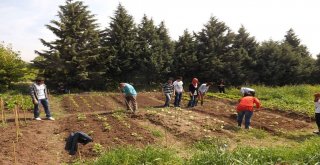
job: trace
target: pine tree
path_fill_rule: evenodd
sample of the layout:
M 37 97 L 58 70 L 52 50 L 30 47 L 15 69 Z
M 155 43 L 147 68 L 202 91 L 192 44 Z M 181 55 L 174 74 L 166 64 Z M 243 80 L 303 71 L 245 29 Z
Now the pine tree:
M 137 72 L 137 77 L 136 77 L 140 83 L 146 82 L 150 83 L 160 78 L 161 70 L 163 66 L 163 62 L 160 59 L 161 54 L 160 53 L 160 43 L 159 36 L 157 32 L 157 28 L 154 24 L 153 20 L 152 19 L 148 19 L 146 15 L 144 15 L 141 22 L 138 27 L 138 36 L 137 40 L 138 44 L 139 64 L 139 75 Z
M 211 80 L 217 81 L 221 79 L 226 79 L 225 75 L 224 68 L 229 66 L 224 65 L 227 64 L 223 60 L 223 56 L 231 50 L 232 43 L 234 36 L 233 32 L 226 26 L 224 22 L 220 22 L 217 18 L 211 17 L 210 19 L 203 29 L 196 35 L 197 47 L 197 57 L 199 64 L 199 68 L 198 72 L 201 78 L 205 81 L 213 81 Z
M 160 69 L 162 79 L 167 77 L 172 71 L 171 69 L 173 61 L 173 58 L 172 58 L 174 51 L 174 44 L 169 35 L 168 30 L 166 27 L 164 22 L 162 21 L 159 26 L 158 25 L 157 32 L 159 37 L 160 43 L 160 47 L 159 52 L 160 56 L 159 61 L 163 62 L 162 63 L 161 70 Z
M 259 45 L 258 44 L 254 37 L 251 37 L 250 35 L 244 27 L 245 26 L 241 26 L 238 31 L 238 32 L 235 36 L 232 47 L 233 55 L 234 53 L 235 58 L 231 59 L 234 63 L 230 65 L 241 65 L 237 67 L 238 71 L 238 76 L 234 75 L 232 79 L 234 81 L 238 81 L 234 83 L 238 85 L 245 83 L 243 82 L 248 82 L 253 83 L 257 82 L 258 75 L 256 73 L 257 68 L 256 67 L 256 61 L 257 59 L 256 54 L 256 50 Z M 229 68 L 233 68 L 234 67 L 229 67 Z
M 176 75 L 182 76 L 185 79 L 191 79 L 194 77 L 198 76 L 198 69 L 199 65 L 197 61 L 195 37 L 186 30 L 185 30 L 182 36 L 181 35 L 175 45 L 175 50 L 173 58 L 173 67 L 172 67 L 175 74 Z
M 138 69 L 138 65 L 139 59 L 137 53 L 137 29 L 134 23 L 133 17 L 127 13 L 126 9 L 120 4 L 119 4 L 115 12 L 114 17 L 111 17 L 111 21 L 109 27 L 105 29 L 105 32 L 101 35 L 103 43 L 104 43 L 103 47 L 107 47 L 110 49 L 108 53 L 109 53 L 108 64 L 108 73 L 113 79 L 113 81 L 118 81 L 131 82 L 135 80 L 134 72 Z
M 40 61 L 34 61 L 34 63 L 39 69 L 43 70 L 44 75 L 49 79 L 48 83 L 56 86 L 60 83 L 63 83 L 65 87 L 74 88 L 90 89 L 93 88 L 101 88 L 103 71 L 102 73 L 101 70 L 100 57 L 99 57 L 101 49 L 99 45 L 100 40 L 99 37 L 98 27 L 94 18 L 94 17 L 87 8 L 81 1 L 77 1 L 67 0 L 65 5 L 60 7 L 60 11 L 58 12 L 59 20 L 52 20 L 50 25 L 45 26 L 54 33 L 57 39 L 51 42 L 48 42 L 42 39 L 41 40 L 44 46 L 48 47 L 49 49 L 42 52 L 36 51 L 44 59 Z M 96 86 L 98 84 L 101 86 Z

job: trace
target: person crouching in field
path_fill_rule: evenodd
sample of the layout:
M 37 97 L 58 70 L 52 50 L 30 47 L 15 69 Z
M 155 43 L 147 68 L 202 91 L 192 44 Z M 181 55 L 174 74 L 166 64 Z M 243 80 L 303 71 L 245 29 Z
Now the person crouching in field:
M 162 88 L 162 92 L 163 92 L 166 98 L 165 102 L 164 107 L 169 107 L 172 93 L 173 93 L 174 87 L 172 81 L 172 80 L 170 77 L 169 80 L 164 84 Z
M 244 117 L 245 119 L 245 129 L 249 129 L 250 124 L 252 115 L 253 115 L 254 103 L 256 106 L 256 108 L 260 108 L 261 105 L 259 100 L 255 97 L 254 96 L 254 92 L 248 92 L 243 95 L 245 96 L 241 98 L 237 107 L 237 112 L 238 114 L 237 119 L 238 125 L 240 128 L 243 120 Z
M 213 83 L 211 82 L 207 83 L 205 83 L 201 84 L 201 85 L 198 90 L 199 96 L 198 96 L 201 103 L 201 107 L 203 104 L 203 102 L 205 95 L 209 89 L 209 87 L 213 85 Z
M 315 112 L 315 118 L 318 129 L 318 131 L 314 131 L 314 133 L 319 134 L 320 134 L 320 93 L 317 93 L 315 94 L 314 95 Z
M 130 112 L 136 113 L 137 111 L 137 103 L 136 96 L 137 98 L 137 93 L 133 86 L 127 83 L 120 83 L 119 86 L 120 91 L 123 93 L 124 93 L 126 106 L 127 106 L 127 111 Z
M 30 93 L 34 106 L 34 119 L 37 120 L 43 120 L 40 118 L 39 103 L 40 105 L 41 103 L 44 108 L 46 114 L 46 118 L 49 120 L 55 120 L 51 115 L 49 107 L 48 95 L 48 91 L 45 84 L 44 83 L 44 79 L 45 78 L 37 77 L 35 83 L 32 84 L 30 88 Z
M 198 91 L 198 80 L 197 78 L 193 78 L 192 82 L 189 86 L 189 90 L 190 100 L 188 104 L 188 107 L 192 107 L 196 106 L 197 102 L 195 101 L 197 101 Z

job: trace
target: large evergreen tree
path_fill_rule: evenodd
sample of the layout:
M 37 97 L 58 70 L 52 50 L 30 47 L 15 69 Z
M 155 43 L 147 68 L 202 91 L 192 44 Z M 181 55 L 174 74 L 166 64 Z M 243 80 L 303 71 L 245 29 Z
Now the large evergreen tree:
M 34 63 L 39 69 L 43 70 L 44 76 L 49 80 L 48 83 L 54 85 L 61 83 L 70 88 L 80 88 L 84 89 L 101 88 L 103 83 L 100 61 L 99 57 L 100 53 L 99 38 L 96 21 L 88 9 L 81 1 L 77 1 L 67 0 L 65 5 L 60 6 L 60 11 L 58 12 L 59 20 L 52 20 L 50 25 L 45 26 L 54 33 L 57 39 L 50 42 L 40 39 L 44 46 L 48 47 L 49 49 L 42 52 L 36 51 L 43 59 L 39 61 L 34 61 Z
M 230 60 L 233 61 L 230 67 L 228 68 L 231 68 L 233 73 L 232 79 L 234 83 L 239 85 L 245 83 L 243 82 L 248 82 L 252 83 L 257 82 L 257 78 L 258 78 L 256 70 L 257 70 L 256 65 L 256 61 L 257 59 L 256 54 L 256 50 L 259 45 L 258 44 L 254 37 L 251 37 L 250 35 L 244 27 L 245 26 L 241 26 L 238 31 L 238 32 L 235 36 L 232 47 L 232 51 L 233 55 L 234 58 L 230 57 Z M 232 68 L 232 65 L 236 65 L 234 66 Z
M 109 75 L 113 78 L 113 81 L 119 81 L 132 82 L 135 80 L 135 76 L 134 72 L 138 69 L 139 59 L 137 53 L 137 29 L 134 22 L 133 17 L 127 13 L 126 9 L 120 4 L 119 4 L 115 13 L 114 17 L 111 17 L 111 21 L 109 27 L 105 29 L 105 31 L 101 37 L 104 44 L 103 47 L 108 47 L 109 49 L 108 67 L 108 71 Z
M 223 56 L 231 50 L 232 42 L 234 38 L 234 33 L 230 30 L 231 29 L 224 24 L 226 23 L 219 21 L 216 17 L 211 17 L 207 24 L 203 25 L 206 26 L 196 35 L 197 47 L 197 57 L 199 64 L 199 68 L 198 73 L 199 77 L 205 81 L 217 81 L 220 79 L 226 79 L 226 73 L 225 68 L 228 67 L 224 61 Z
M 161 72 L 161 70 L 163 66 L 163 60 L 162 62 L 161 58 L 160 49 L 161 51 L 159 36 L 157 32 L 157 28 L 154 24 L 153 20 L 152 19 L 148 19 L 146 15 L 143 16 L 141 23 L 138 27 L 138 36 L 137 40 L 138 44 L 139 64 L 138 73 L 137 72 L 137 77 L 140 82 L 140 83 L 145 82 L 152 83 L 150 82 L 156 81 L 160 78 Z
M 174 71 L 175 75 L 178 75 L 188 79 L 198 76 L 198 68 L 199 66 L 197 61 L 195 37 L 186 30 L 185 30 L 182 36 L 181 35 L 175 45 L 175 51 L 173 57 L 173 65 L 172 67 Z

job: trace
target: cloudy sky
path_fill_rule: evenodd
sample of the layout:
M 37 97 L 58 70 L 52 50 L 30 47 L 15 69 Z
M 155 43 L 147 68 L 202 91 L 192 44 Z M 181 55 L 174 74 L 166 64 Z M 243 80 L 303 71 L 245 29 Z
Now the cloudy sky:
M 242 24 L 259 42 L 271 39 L 278 41 L 282 40 L 287 31 L 292 27 L 303 43 L 307 46 L 314 57 L 320 53 L 320 21 L 319 21 L 320 12 L 319 8 L 320 4 L 320 0 L 83 0 L 91 12 L 96 15 L 101 28 L 107 27 L 111 16 L 113 16 L 117 6 L 120 2 L 135 19 L 136 23 L 140 23 L 143 14 L 153 18 L 157 25 L 164 20 L 171 36 L 175 41 L 182 34 L 185 29 L 197 32 L 201 30 L 204 24 L 208 22 L 210 16 L 215 16 L 236 32 Z M 29 61 L 35 58 L 34 50 L 42 50 L 47 49 L 39 42 L 39 37 L 49 41 L 54 40 L 54 35 L 44 27 L 53 19 L 58 20 L 56 15 L 59 9 L 58 5 L 65 5 L 65 0 L 0 0 L 0 16 L 1 20 L 0 33 L 0 40 L 7 44 L 11 44 L 15 51 L 20 51 L 21 57 L 24 61 Z

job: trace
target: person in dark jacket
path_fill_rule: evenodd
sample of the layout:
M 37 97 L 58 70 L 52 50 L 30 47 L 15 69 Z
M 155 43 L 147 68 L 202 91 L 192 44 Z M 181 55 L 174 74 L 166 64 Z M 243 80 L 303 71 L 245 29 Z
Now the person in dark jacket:
M 51 115 L 49 107 L 48 96 L 48 91 L 45 84 L 44 83 L 44 78 L 38 77 L 35 82 L 35 83 L 32 84 L 30 88 L 30 95 L 31 95 L 34 106 L 34 119 L 37 120 L 41 120 L 40 116 L 39 105 L 40 103 L 43 106 L 46 114 L 46 118 L 49 120 L 55 120 Z
M 197 102 L 196 104 L 198 93 L 198 80 L 197 78 L 193 78 L 192 82 L 189 86 L 189 90 L 190 100 L 188 104 L 188 107 L 192 107 L 196 106 Z

